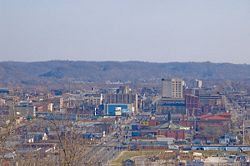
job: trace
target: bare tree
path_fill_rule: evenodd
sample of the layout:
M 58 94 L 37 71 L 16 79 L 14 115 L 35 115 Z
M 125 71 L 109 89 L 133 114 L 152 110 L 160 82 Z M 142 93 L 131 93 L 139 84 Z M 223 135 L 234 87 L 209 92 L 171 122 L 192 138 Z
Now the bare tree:
M 77 130 L 71 121 L 62 121 L 64 122 L 56 121 L 48 121 L 56 132 L 57 137 L 58 141 L 58 145 L 59 165 L 69 166 L 73 166 L 82 165 L 82 159 L 87 147 L 87 143 L 88 142 L 83 139 L 81 131 Z M 66 127 L 64 129 L 60 129 L 60 126 Z

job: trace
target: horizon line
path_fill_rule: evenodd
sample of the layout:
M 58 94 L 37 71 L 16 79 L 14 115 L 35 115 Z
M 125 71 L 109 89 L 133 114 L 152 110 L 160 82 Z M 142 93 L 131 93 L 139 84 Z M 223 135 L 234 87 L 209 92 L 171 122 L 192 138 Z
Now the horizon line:
M 239 63 L 227 62 L 223 62 L 205 61 L 174 61 L 164 62 L 152 61 L 134 60 L 99 60 L 79 60 L 61 59 L 54 59 L 49 60 L 37 60 L 31 61 L 9 60 L 0 61 L 0 63 L 36 63 L 53 62 L 86 62 L 97 63 L 110 62 L 127 63 L 131 62 L 144 63 L 153 63 L 160 64 L 177 63 L 204 63 L 221 64 L 226 64 L 243 65 L 250 65 L 250 63 Z

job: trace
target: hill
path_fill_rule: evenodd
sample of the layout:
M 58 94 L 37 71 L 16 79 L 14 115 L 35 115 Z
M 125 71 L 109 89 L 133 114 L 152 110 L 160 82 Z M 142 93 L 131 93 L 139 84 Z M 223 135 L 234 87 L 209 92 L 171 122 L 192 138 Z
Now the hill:
M 227 79 L 231 80 L 250 79 L 250 65 L 244 64 L 215 63 L 205 62 L 198 63 L 194 62 L 181 63 L 177 62 L 167 63 L 154 63 L 133 61 L 123 62 L 114 62 L 110 61 L 104 62 L 72 61 L 47 61 L 45 62 L 0 62 L 0 82 L 5 83 L 15 83 L 28 84 L 45 83 L 53 81 L 61 81 L 61 82 L 70 80 L 73 81 L 98 82 L 104 82 L 108 80 L 113 81 L 146 81 L 159 80 L 164 77 L 181 77 L 187 79 L 199 78 L 200 79 Z

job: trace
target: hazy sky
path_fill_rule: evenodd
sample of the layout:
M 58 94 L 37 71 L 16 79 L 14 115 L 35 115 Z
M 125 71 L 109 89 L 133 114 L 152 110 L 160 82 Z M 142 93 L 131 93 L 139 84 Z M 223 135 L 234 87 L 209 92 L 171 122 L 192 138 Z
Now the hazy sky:
M 160 62 L 185 61 L 208 61 L 217 62 L 250 63 L 250 0 L 0 0 L 0 61 L 39 61 L 60 59 L 63 60 L 94 60 L 98 61 L 109 60 L 118 60 L 123 61 L 134 60 Z

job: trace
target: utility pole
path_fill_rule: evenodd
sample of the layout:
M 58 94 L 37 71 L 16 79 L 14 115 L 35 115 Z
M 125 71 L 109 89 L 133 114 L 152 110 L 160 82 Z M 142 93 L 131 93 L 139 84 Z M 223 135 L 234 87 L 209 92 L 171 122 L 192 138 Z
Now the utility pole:
M 245 112 L 244 110 L 243 117 L 243 145 L 245 145 Z

